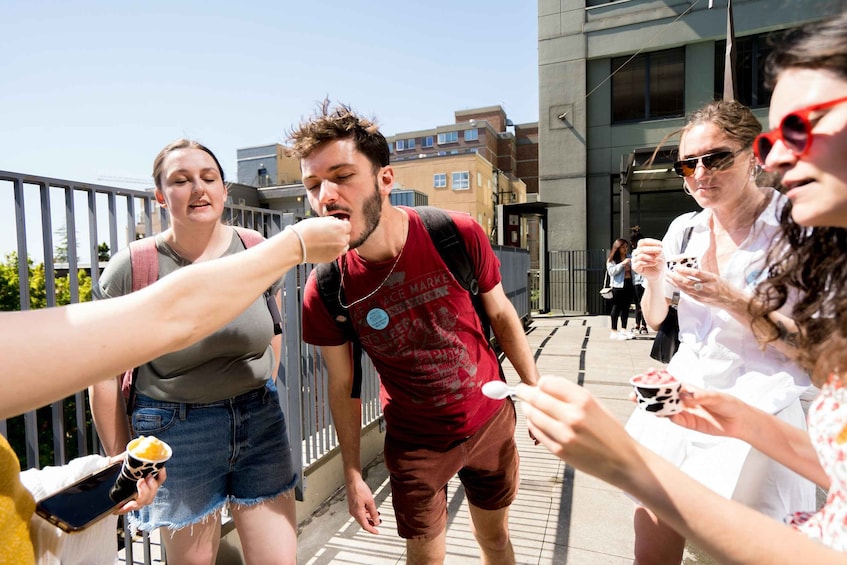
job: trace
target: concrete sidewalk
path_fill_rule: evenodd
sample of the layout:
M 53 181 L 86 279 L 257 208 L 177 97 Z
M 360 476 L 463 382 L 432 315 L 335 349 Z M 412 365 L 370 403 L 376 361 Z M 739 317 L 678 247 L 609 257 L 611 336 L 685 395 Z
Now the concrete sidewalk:
M 570 565 L 627 564 L 632 562 L 633 535 L 632 526 L 633 502 L 619 490 L 570 467 L 540 446 L 534 446 L 529 439 L 519 400 L 517 440 L 521 456 L 521 487 L 509 514 L 512 539 L 518 564 L 566 564 Z M 648 356 L 654 333 L 626 341 L 610 340 L 608 315 L 579 317 L 535 317 L 527 335 L 541 374 L 557 375 L 578 382 L 599 397 L 621 422 L 625 422 L 634 407 L 628 399 L 630 389 L 628 378 L 658 364 Z M 323 506 L 301 527 L 298 543 L 298 565 L 351 564 L 387 565 L 405 562 L 405 542 L 397 536 L 386 470 L 378 459 L 367 469 L 367 478 L 376 498 L 383 522 L 378 537 L 363 531 L 349 516 L 343 490 Z M 455 478 L 448 488 L 447 565 L 479 564 L 479 551 L 471 532 L 466 502 L 461 484 Z M 504 368 L 508 382 L 515 383 L 520 379 L 507 361 Z M 710 563 L 689 551 L 685 563 Z

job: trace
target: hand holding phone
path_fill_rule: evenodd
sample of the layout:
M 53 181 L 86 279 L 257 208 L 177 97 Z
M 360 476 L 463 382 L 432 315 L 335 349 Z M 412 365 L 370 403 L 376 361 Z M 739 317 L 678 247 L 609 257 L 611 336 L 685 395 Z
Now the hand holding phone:
M 135 497 L 135 492 L 119 500 L 113 500 L 110 496 L 110 491 L 114 485 L 121 470 L 121 463 L 117 462 L 95 473 L 85 477 L 37 503 L 35 513 L 67 532 L 80 531 L 121 507 L 128 501 Z

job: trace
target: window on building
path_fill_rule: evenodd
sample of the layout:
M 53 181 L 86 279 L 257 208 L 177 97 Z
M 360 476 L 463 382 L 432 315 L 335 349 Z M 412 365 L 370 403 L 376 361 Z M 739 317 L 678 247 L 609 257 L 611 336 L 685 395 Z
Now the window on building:
M 735 39 L 736 51 L 736 80 L 735 99 L 750 107 L 765 107 L 769 105 L 771 93 L 765 86 L 765 61 L 772 49 L 769 45 L 769 38 L 774 33 L 781 35 L 782 31 L 739 38 Z M 724 86 L 726 40 L 720 40 L 715 43 L 715 73 L 714 90 L 716 99 L 722 99 Z
M 470 188 L 469 183 L 469 171 L 462 171 L 458 172 L 452 172 L 452 190 L 467 190 Z
M 474 141 L 478 140 L 478 131 L 479 130 L 475 129 L 464 130 L 464 140 L 467 141 Z
M 674 49 L 638 55 L 631 60 L 627 57 L 617 57 L 612 59 L 612 69 L 615 73 L 612 79 L 612 122 L 620 122 L 684 116 L 684 48 Z
M 429 148 L 433 147 L 433 136 L 425 136 L 422 140 L 422 147 L 425 148 Z
M 433 176 L 433 184 L 434 188 L 447 188 L 447 178 L 446 173 L 435 173 Z
M 401 139 L 396 141 L 396 147 L 397 151 L 405 150 L 414 149 L 415 145 L 415 139 Z
M 458 141 L 458 132 L 454 131 L 453 132 L 439 133 L 437 137 L 438 144 L 455 143 Z

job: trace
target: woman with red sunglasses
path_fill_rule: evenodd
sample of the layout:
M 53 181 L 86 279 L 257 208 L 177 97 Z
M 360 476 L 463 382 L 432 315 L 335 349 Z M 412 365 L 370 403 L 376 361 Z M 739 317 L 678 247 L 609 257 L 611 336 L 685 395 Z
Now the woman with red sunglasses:
M 810 384 L 808 375 L 786 355 L 785 344 L 777 340 L 772 347 L 761 348 L 752 330 L 748 307 L 756 284 L 765 278 L 767 254 L 779 230 L 778 215 L 788 201 L 773 188 L 757 186 L 758 167 L 751 147 L 762 126 L 749 108 L 736 101 L 714 101 L 694 112 L 680 132 L 679 158 L 673 166 L 683 180 L 683 188 L 702 210 L 680 216 L 672 222 L 663 240 L 644 239 L 633 254 L 632 267 L 644 277 L 646 285 L 641 305 L 647 323 L 657 328 L 677 301 L 680 345 L 666 369 L 685 384 L 729 393 L 801 429 L 806 427 L 800 398 Z M 735 438 L 704 436 L 636 408 L 625 428 L 637 440 L 716 492 L 779 519 L 795 508 L 815 509 L 814 485 Z M 645 506 L 638 505 L 634 513 L 635 553 L 637 564 L 681 562 L 686 539 Z M 665 261 L 676 255 L 698 258 L 700 265 L 668 268 Z
M 542 377 L 537 387 L 517 386 L 531 433 L 552 451 L 572 465 L 612 483 L 641 500 L 657 517 L 723 563 L 814 564 L 847 563 L 847 378 L 844 374 L 847 360 L 847 264 L 842 257 L 847 249 L 847 100 L 834 102 L 847 96 L 847 15 L 805 27 L 788 35 L 774 50 L 767 69 L 775 86 L 769 120 L 780 128 L 757 139 L 756 148 L 765 166 L 781 176 L 791 203 L 783 212 L 781 232 L 769 258 L 769 278 L 759 286 L 749 309 L 758 334 L 766 344 L 777 340 L 794 342 L 796 356 L 822 390 L 809 409 L 809 434 L 727 393 L 689 388 L 685 395 L 686 410 L 670 418 L 674 423 L 708 434 L 737 438 L 829 491 L 824 505 L 818 512 L 794 514 L 787 520 L 790 526 L 713 492 L 628 436 L 610 413 L 588 392 L 567 380 Z M 792 312 L 796 326 L 787 323 L 778 311 L 796 296 Z

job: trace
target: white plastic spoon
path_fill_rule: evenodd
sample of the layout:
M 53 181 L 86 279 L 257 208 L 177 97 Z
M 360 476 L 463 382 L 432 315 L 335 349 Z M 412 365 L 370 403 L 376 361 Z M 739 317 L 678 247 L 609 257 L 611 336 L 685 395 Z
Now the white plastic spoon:
M 506 397 L 515 395 L 515 387 L 509 385 L 502 381 L 496 380 L 498 381 L 489 381 L 482 385 L 481 389 L 483 394 L 490 398 L 497 400 L 505 399 Z

